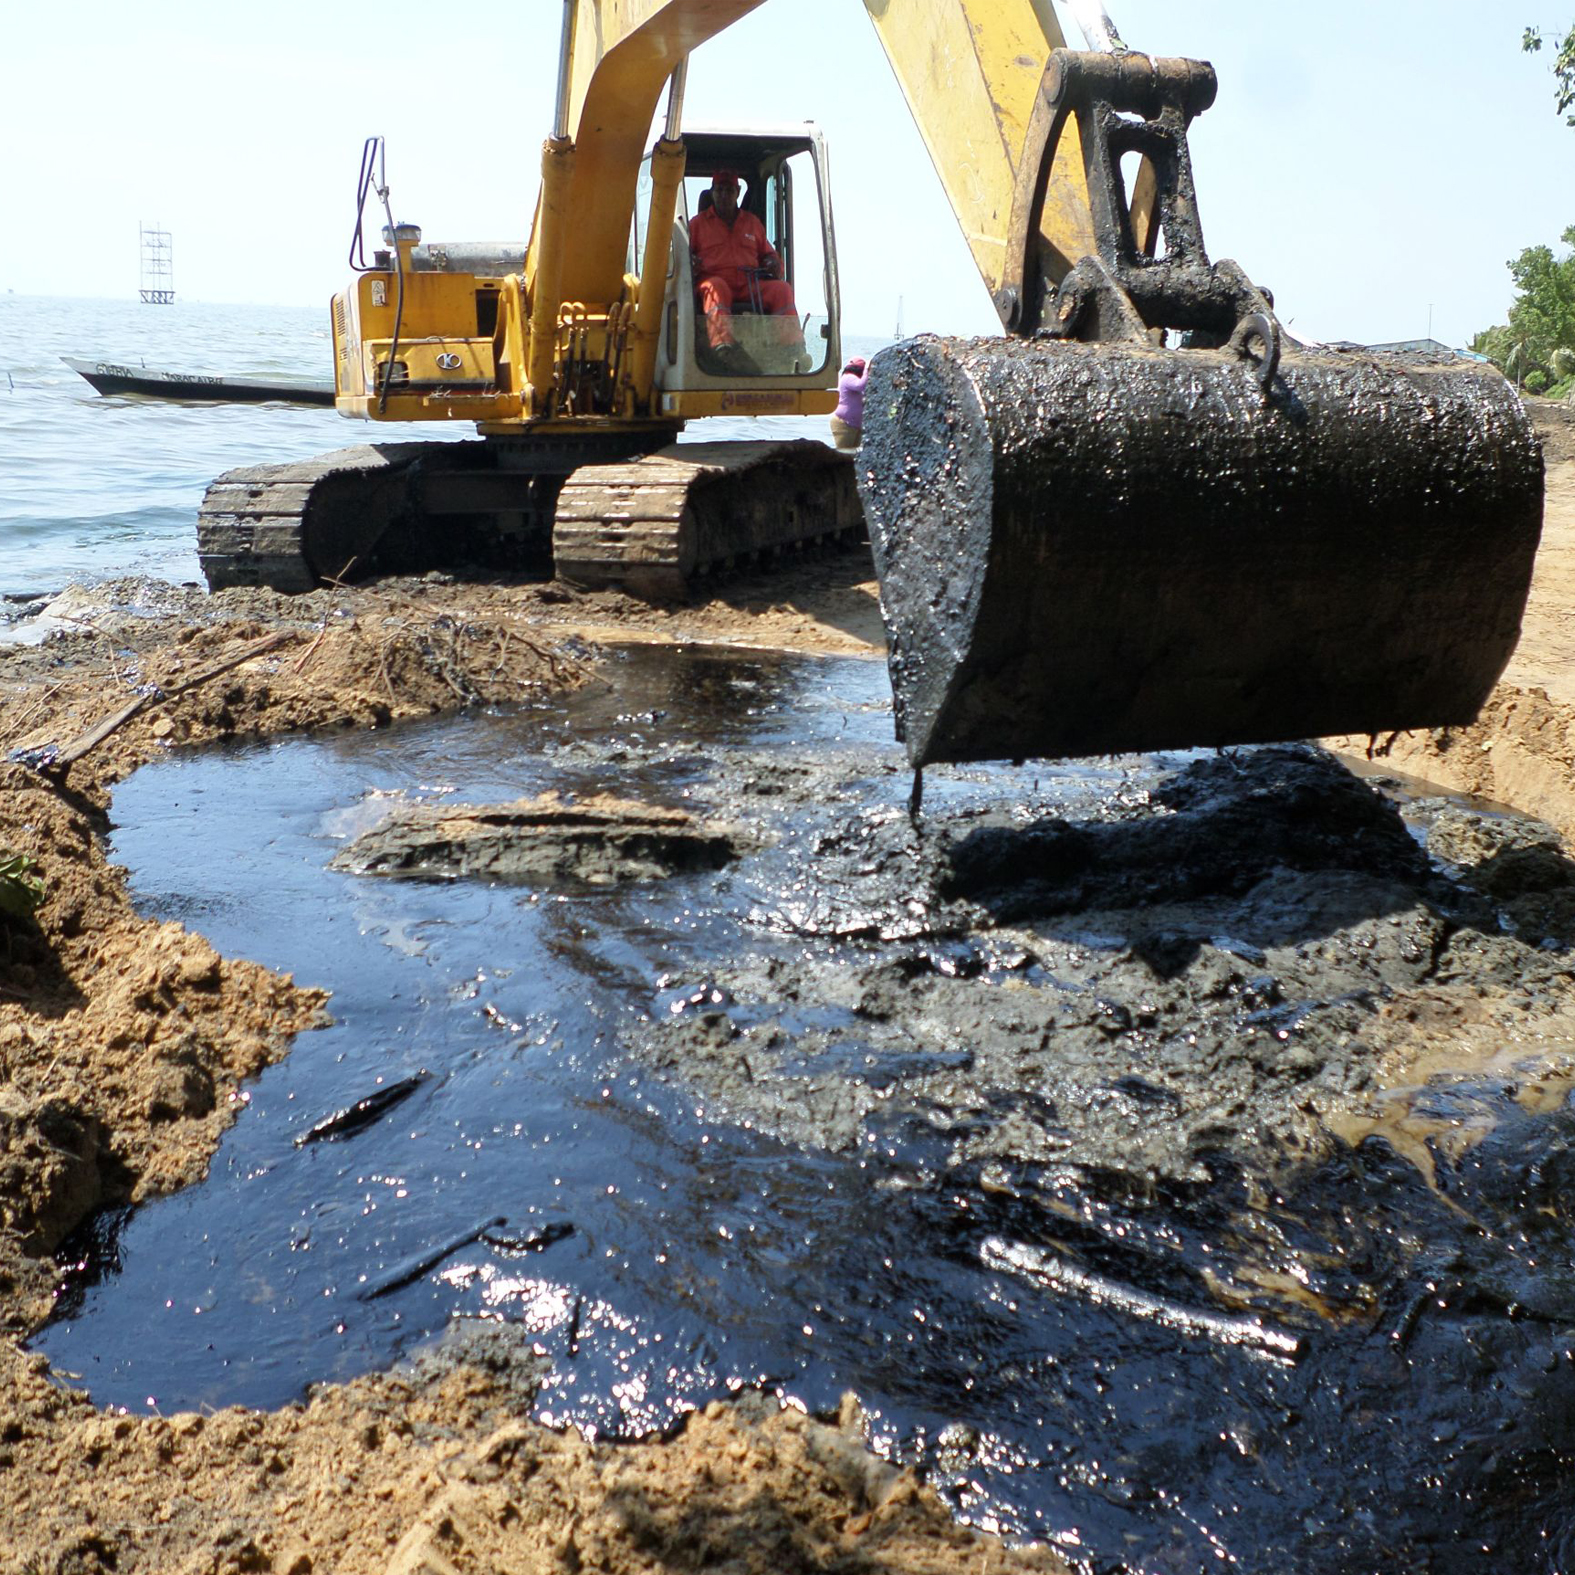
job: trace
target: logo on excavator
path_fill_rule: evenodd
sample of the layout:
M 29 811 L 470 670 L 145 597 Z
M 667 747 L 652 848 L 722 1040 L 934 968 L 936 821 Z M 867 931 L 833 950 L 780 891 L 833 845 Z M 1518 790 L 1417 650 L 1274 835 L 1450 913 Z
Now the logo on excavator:
M 461 364 L 461 358 L 458 354 L 451 352 L 442 352 L 436 358 L 436 363 L 439 368 L 445 370 L 457 370 Z

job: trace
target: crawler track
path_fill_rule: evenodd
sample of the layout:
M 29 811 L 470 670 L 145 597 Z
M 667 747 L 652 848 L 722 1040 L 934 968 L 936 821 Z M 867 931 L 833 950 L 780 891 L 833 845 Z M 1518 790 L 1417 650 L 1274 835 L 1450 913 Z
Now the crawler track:
M 851 457 L 814 442 L 733 442 L 675 445 L 635 461 L 581 467 L 566 480 L 558 499 L 553 539 L 554 566 L 558 577 L 586 586 L 616 586 L 645 597 L 679 596 L 700 574 L 863 527 Z
M 370 557 L 393 524 L 409 512 L 411 471 L 428 444 L 358 445 L 297 463 L 246 467 L 224 473 L 210 485 L 199 509 L 197 533 L 200 563 L 211 589 L 263 585 L 288 594 L 308 591 L 329 578 L 370 569 Z
M 286 593 L 306 592 L 327 581 L 467 566 L 557 576 L 587 586 L 617 586 L 639 596 L 676 597 L 700 574 L 863 527 L 851 459 L 816 442 L 732 442 L 668 446 L 651 455 L 608 454 L 608 447 L 504 441 L 362 445 L 294 464 L 248 467 L 228 472 L 210 486 L 198 513 L 198 550 L 211 589 L 261 585 Z

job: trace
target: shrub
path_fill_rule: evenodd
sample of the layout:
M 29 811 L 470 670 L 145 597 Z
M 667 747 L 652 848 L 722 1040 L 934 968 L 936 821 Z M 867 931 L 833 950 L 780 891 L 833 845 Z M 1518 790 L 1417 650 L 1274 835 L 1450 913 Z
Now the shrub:
M 0 846 L 0 919 L 27 919 L 44 899 L 44 883 L 34 872 L 33 861 Z

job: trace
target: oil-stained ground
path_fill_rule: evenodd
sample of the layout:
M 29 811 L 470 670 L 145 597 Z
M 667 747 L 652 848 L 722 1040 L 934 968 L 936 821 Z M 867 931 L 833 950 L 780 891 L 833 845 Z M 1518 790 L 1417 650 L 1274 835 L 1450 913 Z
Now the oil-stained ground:
M 725 810 L 745 859 L 768 824 L 808 808 L 800 879 L 762 893 L 752 943 L 708 964 L 658 1015 L 623 1026 L 617 1053 L 733 1125 L 865 1167 L 875 1195 L 997 1288 L 999 1345 L 955 1378 L 971 1410 L 1052 1418 L 1056 1444 L 1036 1466 L 1087 1512 L 1088 1541 L 1064 1523 L 1061 1553 L 1097 1568 L 1193 1569 L 1225 1551 L 1250 1569 L 1559 1568 L 1575 1554 L 1571 1481 L 1575 1307 L 1569 1210 L 1572 878 L 1560 831 L 1575 707 L 1552 679 L 1575 601 L 1557 556 L 1574 537 L 1567 450 L 1555 450 L 1548 541 L 1522 661 L 1543 688 L 1512 671 L 1477 732 L 1393 744 L 1413 771 L 1523 799 L 1558 827 L 1357 776 L 1322 751 L 1297 748 L 1183 762 L 1067 820 L 1030 790 L 988 806 L 936 798 L 917 832 L 899 805 L 841 802 L 811 762 L 740 757 L 714 773 L 699 821 Z M 597 598 L 428 584 L 307 599 L 221 598 L 175 639 L 192 606 L 175 591 L 162 618 L 79 599 L 74 631 L 0 664 L 0 741 L 6 749 L 64 744 L 150 678 L 165 689 L 284 621 L 296 639 L 169 706 L 151 706 L 61 778 L 7 766 L 0 843 L 37 859 L 48 896 L 34 923 L 10 926 L 0 958 L 0 1293 L 8 1328 L 0 1435 L 0 1570 L 1055 1569 L 1056 1550 L 1015 1550 L 953 1522 L 986 1498 L 970 1485 L 1014 1462 L 972 1423 L 912 1445 L 934 1487 L 860 1447 L 879 1424 L 855 1399 L 820 1421 L 757 1403 L 706 1408 L 664 1444 L 595 1447 L 522 1421 L 540 1372 L 514 1342 L 488 1332 L 397 1373 L 328 1387 L 282 1412 L 117 1417 L 57 1385 L 18 1342 L 50 1309 L 58 1248 L 98 1207 L 152 1196 L 195 1179 L 254 1075 L 321 1011 L 321 997 L 136 913 L 102 849 L 114 780 L 170 744 L 348 723 L 364 727 L 571 686 L 596 669 L 586 633 L 705 637 L 848 651 L 871 626 L 856 562 L 839 558 L 668 616 Z

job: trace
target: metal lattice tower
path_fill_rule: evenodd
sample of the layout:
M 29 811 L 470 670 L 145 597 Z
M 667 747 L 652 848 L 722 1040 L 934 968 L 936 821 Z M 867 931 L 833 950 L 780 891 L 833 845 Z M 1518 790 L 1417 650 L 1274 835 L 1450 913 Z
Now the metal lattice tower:
M 139 222 L 141 261 L 141 280 L 140 297 L 144 304 L 173 304 L 174 298 L 171 236 L 169 231 L 144 225 Z

